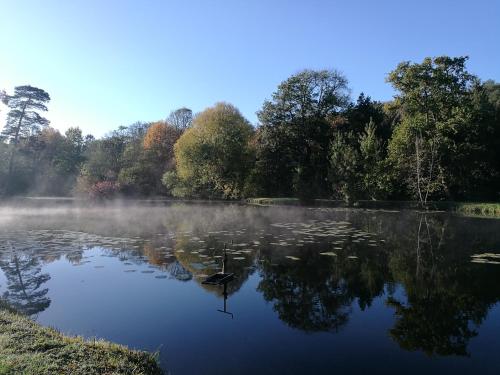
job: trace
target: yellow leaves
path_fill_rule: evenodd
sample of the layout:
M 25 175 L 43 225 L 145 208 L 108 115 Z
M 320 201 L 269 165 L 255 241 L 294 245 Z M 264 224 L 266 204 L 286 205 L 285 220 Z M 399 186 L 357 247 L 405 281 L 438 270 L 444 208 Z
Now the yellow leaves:
M 62 136 L 58 130 L 51 127 L 47 127 L 43 129 L 42 129 L 40 137 L 41 141 L 42 140 L 46 143 L 50 144 L 60 140 L 62 140 Z
M 167 123 L 160 121 L 151 125 L 148 130 L 144 138 L 143 145 L 146 150 L 149 150 L 162 145 L 166 139 L 167 133 Z
M 198 115 L 195 119 L 192 126 L 178 140 L 174 147 L 177 170 L 177 174 L 180 179 L 191 186 L 210 186 L 214 189 L 214 193 L 226 198 L 240 195 L 244 178 L 247 172 L 248 144 L 253 134 L 252 126 L 248 122 L 234 106 L 226 103 L 219 103 L 212 107 L 207 109 Z
M 163 121 L 159 121 L 152 124 L 144 137 L 143 146 L 145 150 L 152 151 L 156 153 L 158 157 L 167 159 L 172 157 L 174 145 L 180 136 L 182 131 L 174 127 Z

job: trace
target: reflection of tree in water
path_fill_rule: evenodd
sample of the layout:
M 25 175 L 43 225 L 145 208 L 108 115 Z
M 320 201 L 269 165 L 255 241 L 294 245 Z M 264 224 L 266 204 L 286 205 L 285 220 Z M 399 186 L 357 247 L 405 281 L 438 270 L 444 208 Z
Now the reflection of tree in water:
M 18 311 L 27 315 L 33 315 L 45 310 L 50 304 L 50 299 L 46 296 L 48 292 L 47 288 L 42 289 L 41 286 L 51 278 L 48 274 L 41 273 L 41 266 L 36 258 L 25 254 L 13 254 L 8 260 L 0 259 L 0 267 L 3 271 L 7 279 L 7 289 L 2 296 L 7 302 L 11 306 Z
M 467 347 L 470 339 L 478 334 L 476 329 L 482 321 L 489 307 L 482 304 L 478 304 L 471 298 L 462 298 L 458 301 L 453 293 L 435 293 L 428 290 L 426 295 L 408 296 L 408 306 L 390 297 L 388 304 L 395 308 L 398 319 L 390 332 L 395 341 L 403 348 L 407 350 L 421 350 L 430 355 L 434 354 L 441 355 L 467 355 Z
M 458 234 L 449 233 L 452 229 L 448 226 L 447 219 L 422 215 L 417 222 L 417 230 L 410 235 L 414 240 L 414 250 L 409 247 L 400 247 L 392 253 L 390 266 L 395 279 L 404 286 L 407 297 L 405 302 L 392 297 L 388 298 L 388 305 L 394 307 L 397 319 L 390 333 L 394 340 L 403 348 L 409 350 L 421 350 L 430 355 L 468 355 L 467 348 L 470 339 L 477 335 L 477 329 L 484 319 L 489 309 L 499 298 L 498 274 L 491 273 L 491 269 L 480 268 L 470 263 L 461 250 L 459 241 L 449 242 Z M 454 231 L 461 230 L 459 226 L 453 225 Z M 444 246 L 448 241 L 448 247 Z
M 33 236 L 38 243 L 26 243 L 22 250 L 36 249 L 37 260 L 6 253 L 0 265 L 8 279 L 9 286 L 7 296 L 30 313 L 43 310 L 50 302 L 41 288 L 49 276 L 41 274 L 39 263 L 51 261 L 62 255 L 77 263 L 81 261 L 83 250 L 94 246 L 106 249 L 120 259 L 138 264 L 146 261 L 175 275 L 190 274 L 199 285 L 206 275 L 219 271 L 222 243 L 235 241 L 234 250 L 252 249 L 249 253 L 238 254 L 229 251 L 229 270 L 238 276 L 228 286 L 228 294 L 237 292 L 251 273 L 257 268 L 263 277 L 258 287 L 267 301 L 271 301 L 281 320 L 292 327 L 308 331 L 335 331 L 347 324 L 352 307 L 356 302 L 363 310 L 392 285 L 400 285 L 405 297 L 389 291 L 388 303 L 395 311 L 396 320 L 389 334 L 402 348 L 440 355 L 466 355 L 469 342 L 475 336 L 490 307 L 500 299 L 500 266 L 471 264 L 469 260 L 471 252 L 490 251 L 500 249 L 500 233 L 494 221 L 471 220 L 445 215 L 419 215 L 412 211 L 391 212 L 351 210 L 305 210 L 301 208 L 265 208 L 230 206 L 170 205 L 167 210 L 138 207 L 123 217 L 121 210 L 90 211 L 79 217 L 54 216 L 54 227 L 70 229 L 76 232 L 57 231 L 52 235 L 43 231 Z M 292 222 L 303 223 L 309 221 L 340 219 L 365 232 L 376 233 L 387 242 L 370 247 L 365 243 L 355 243 L 351 233 L 343 237 L 342 250 L 328 248 L 332 239 L 322 237 L 299 248 L 294 234 L 271 224 Z M 294 236 L 288 247 L 275 247 L 272 243 Z M 220 294 L 220 288 L 201 285 L 206 290 Z M 336 252 L 338 257 L 320 256 L 324 251 Z M 18 241 L 24 237 L 12 234 L 6 237 Z M 294 255 L 301 260 L 286 259 L 285 255 Z M 103 234 L 128 238 L 101 237 Z M 356 255 L 358 259 L 348 259 L 348 255 Z M 76 230 L 97 235 L 79 234 Z
M 272 259 L 265 259 L 261 268 L 262 280 L 258 287 L 267 301 L 273 301 L 275 310 L 283 321 L 292 327 L 301 329 L 308 332 L 319 331 L 337 331 L 348 322 L 352 304 L 357 297 L 361 308 L 370 305 L 374 297 L 382 293 L 384 284 L 383 275 L 378 274 L 379 270 L 372 267 L 375 263 L 370 260 L 360 263 L 356 260 L 351 260 L 341 254 L 334 259 L 320 255 L 317 250 L 302 252 L 301 260 L 288 264 L 282 262 L 274 263 Z
M 300 260 L 292 261 L 284 259 L 283 250 L 270 248 L 261 252 L 262 263 L 260 269 L 262 279 L 258 287 L 267 301 L 271 301 L 281 320 L 293 327 L 308 331 L 336 331 L 347 323 L 353 303 L 357 303 L 362 310 L 370 306 L 374 298 L 383 295 L 384 289 L 388 291 L 387 303 L 395 310 L 396 321 L 390 332 L 391 337 L 404 349 L 422 351 L 432 355 L 468 355 L 467 348 L 471 338 L 475 337 L 490 308 L 500 299 L 500 274 L 495 266 L 481 265 L 470 263 L 471 250 L 497 248 L 500 244 L 500 237 L 489 223 L 442 215 L 417 215 L 414 211 L 399 214 L 353 215 L 349 220 L 356 226 L 371 232 L 375 231 L 386 240 L 385 245 L 370 248 L 352 243 L 348 238 L 342 246 L 342 250 L 334 250 L 338 257 L 327 257 L 319 255 L 320 249 L 315 248 L 316 244 L 292 252 Z M 404 297 L 393 291 L 393 285 L 401 285 Z M 352 254 L 359 256 L 356 260 L 347 258 Z
M 284 265 L 278 265 L 264 264 L 262 268 L 263 278 L 259 285 L 258 290 L 262 292 L 266 301 L 274 301 L 274 309 L 278 314 L 280 319 L 292 327 L 308 331 L 336 331 L 348 321 L 351 299 L 346 290 L 345 285 L 339 284 L 332 274 L 324 269 L 317 269 L 315 273 L 311 273 L 308 265 L 309 261 L 304 261 L 304 264 L 291 267 Z
M 180 262 L 176 261 L 171 263 L 165 269 L 175 278 L 182 281 L 187 281 L 192 279 L 192 275 Z
M 202 281 L 208 276 L 222 270 L 222 259 L 224 252 L 224 242 L 217 237 L 211 235 L 205 236 L 202 245 L 196 241 L 192 242 L 192 236 L 179 235 L 176 239 L 174 247 L 176 259 L 179 267 L 193 277 L 196 282 L 204 289 L 222 297 L 220 288 L 216 286 L 203 284 Z M 230 244 L 226 243 L 227 247 L 228 261 L 226 271 L 235 274 L 235 278 L 228 284 L 226 291 L 229 296 L 236 293 L 254 270 L 253 264 L 254 262 L 253 255 L 249 255 L 243 260 L 235 260 L 234 250 L 238 248 Z M 234 238 L 243 243 L 251 241 L 246 235 L 241 235 Z M 195 232 L 199 237 L 203 234 Z M 195 235 L 195 238 L 200 238 Z

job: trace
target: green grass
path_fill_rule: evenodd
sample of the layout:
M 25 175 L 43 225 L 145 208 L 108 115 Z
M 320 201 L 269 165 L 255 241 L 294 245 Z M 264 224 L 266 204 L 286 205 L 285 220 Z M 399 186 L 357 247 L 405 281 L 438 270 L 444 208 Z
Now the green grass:
M 455 209 L 456 212 L 467 215 L 483 216 L 492 217 L 500 217 L 500 203 L 457 203 Z
M 100 340 L 88 341 L 82 338 L 65 336 L 54 329 L 43 327 L 26 317 L 6 310 L 0 310 L 0 375 L 43 375 L 47 374 L 96 375 L 128 374 L 133 375 L 147 374 L 158 375 L 163 374 L 153 354 L 131 350 L 123 346 Z

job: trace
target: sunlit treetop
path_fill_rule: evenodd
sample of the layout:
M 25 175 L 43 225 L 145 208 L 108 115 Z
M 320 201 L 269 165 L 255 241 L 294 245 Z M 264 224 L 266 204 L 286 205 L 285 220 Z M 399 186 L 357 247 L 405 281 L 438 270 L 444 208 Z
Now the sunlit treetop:
M 48 93 L 41 89 L 27 85 L 28 86 L 17 86 L 14 90 L 14 95 L 2 95 L 2 101 L 11 109 L 7 115 L 7 120 L 1 134 L 2 138 L 7 139 L 11 142 L 18 143 L 20 138 L 27 138 L 30 134 L 34 134 L 38 132 L 40 128 L 48 125 L 49 121 L 38 113 L 40 111 L 47 111 L 46 104 L 50 101 L 50 97 Z

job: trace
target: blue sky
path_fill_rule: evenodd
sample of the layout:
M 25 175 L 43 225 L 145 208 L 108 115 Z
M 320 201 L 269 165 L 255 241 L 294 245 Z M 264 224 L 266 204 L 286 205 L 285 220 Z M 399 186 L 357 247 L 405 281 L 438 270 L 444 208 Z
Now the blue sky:
M 421 61 L 425 56 L 450 55 L 470 55 L 469 70 L 482 78 L 500 80 L 500 1 L 491 0 L 459 1 L 436 0 L 428 1 L 291 1 L 255 0 L 209 1 L 88 0 L 56 1 L 0 0 L 0 87 L 9 91 L 16 85 L 29 84 L 45 89 L 52 97 L 47 116 L 55 127 L 63 131 L 70 126 L 80 126 L 85 132 L 100 136 L 111 130 L 140 120 L 149 121 L 165 118 L 171 110 L 185 105 L 197 112 L 219 101 L 227 101 L 237 106 L 252 123 L 258 122 L 255 113 L 283 80 L 304 68 L 337 68 L 349 78 L 353 99 L 362 91 L 379 100 L 389 100 L 394 92 L 385 81 L 386 74 L 402 60 Z

